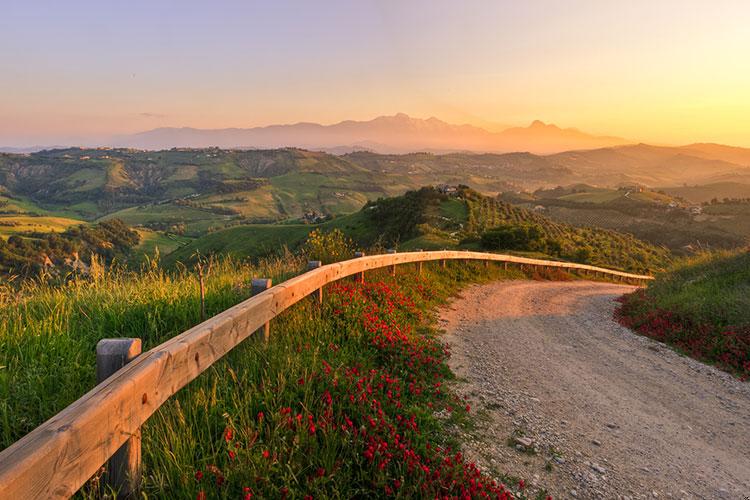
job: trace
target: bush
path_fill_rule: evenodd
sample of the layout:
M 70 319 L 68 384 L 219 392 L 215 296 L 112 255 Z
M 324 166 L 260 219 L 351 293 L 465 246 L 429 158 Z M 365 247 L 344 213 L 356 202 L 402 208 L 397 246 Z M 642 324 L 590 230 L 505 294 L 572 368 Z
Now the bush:
M 327 232 L 315 228 L 308 236 L 301 248 L 302 254 L 309 260 L 320 260 L 324 264 L 328 264 L 348 259 L 353 257 L 355 247 L 353 241 L 345 236 L 341 231 L 337 229 Z
M 508 250 L 537 251 L 546 252 L 548 246 L 541 227 L 534 224 L 517 224 L 513 225 L 505 225 L 496 227 L 482 234 L 481 239 L 481 244 L 484 248 L 492 250 Z

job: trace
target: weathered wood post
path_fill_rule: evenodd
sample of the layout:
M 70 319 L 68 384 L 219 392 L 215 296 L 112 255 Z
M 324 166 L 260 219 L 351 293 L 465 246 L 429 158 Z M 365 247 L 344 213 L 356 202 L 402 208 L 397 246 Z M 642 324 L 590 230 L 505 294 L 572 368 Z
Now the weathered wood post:
M 419 261 L 415 263 L 416 270 L 418 275 L 421 275 L 422 273 L 422 261 Z M 421 252 L 424 250 L 420 248 L 418 248 L 413 251 L 417 252 Z
M 110 488 L 123 498 L 134 497 L 139 489 L 141 478 L 141 433 L 139 429 L 112 455 L 105 465 L 105 471 L 101 485 L 105 488 Z M 96 379 L 99 384 L 141 354 L 142 350 L 141 338 L 117 338 L 115 339 L 103 339 L 98 342 L 96 348 Z
M 504 271 L 507 271 L 508 269 L 508 262 L 506 261 L 502 263 L 504 264 L 503 265 Z
M 202 262 L 198 262 L 196 265 L 198 271 L 199 283 L 200 310 L 200 321 L 202 322 L 206 320 L 205 295 L 205 289 L 204 270 Z
M 308 261 L 307 271 L 310 271 L 321 267 L 323 262 L 319 261 Z M 322 287 L 313 292 L 312 296 L 317 298 L 317 302 L 322 305 L 323 299 L 323 289 Z
M 365 272 L 363 271 L 359 273 L 357 273 L 356 278 L 355 278 L 357 282 L 364 284 L 365 280 Z M 360 258 L 365 256 L 365 253 L 361 251 L 358 251 L 354 253 L 354 257 L 356 258 Z
M 396 274 L 396 265 L 394 264 L 390 266 L 390 272 L 391 276 L 395 276 Z M 395 254 L 397 250 L 393 249 L 387 249 L 387 254 Z
M 251 292 L 253 296 L 258 294 L 272 287 L 272 280 L 268 278 L 253 278 L 251 284 Z M 264 341 L 268 342 L 270 338 L 270 322 L 266 322 L 263 327 L 254 332 L 253 337 L 259 338 L 261 334 Z

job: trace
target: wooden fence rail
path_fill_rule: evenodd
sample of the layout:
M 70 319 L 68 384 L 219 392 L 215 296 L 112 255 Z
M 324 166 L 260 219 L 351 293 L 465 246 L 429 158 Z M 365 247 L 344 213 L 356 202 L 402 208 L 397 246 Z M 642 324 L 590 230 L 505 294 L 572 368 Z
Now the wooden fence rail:
M 268 322 L 295 303 L 314 293 L 319 297 L 323 286 L 342 278 L 354 275 L 363 280 L 365 271 L 389 267 L 393 273 L 397 264 L 414 263 L 439 261 L 444 268 L 446 260 L 473 260 L 502 262 L 506 268 L 509 263 L 534 268 L 559 269 L 584 273 L 598 273 L 634 284 L 642 284 L 654 278 L 580 264 L 533 259 L 506 255 L 457 251 L 436 251 L 432 252 L 411 252 L 366 256 L 328 265 L 311 264 L 311 270 L 270 288 L 270 280 L 257 286 L 259 293 L 198 325 L 136 357 L 72 404 L 0 453 L 0 498 L 32 498 L 69 497 L 79 489 L 133 436 L 138 436 L 142 425 L 164 402 L 241 342 L 258 330 L 268 336 Z

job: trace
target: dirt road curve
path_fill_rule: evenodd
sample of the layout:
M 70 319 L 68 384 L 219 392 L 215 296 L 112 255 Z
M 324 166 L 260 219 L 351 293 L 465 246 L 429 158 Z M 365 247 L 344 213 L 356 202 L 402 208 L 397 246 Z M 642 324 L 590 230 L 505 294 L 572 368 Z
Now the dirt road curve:
M 633 288 L 602 283 L 510 281 L 470 287 L 440 314 L 452 352 L 451 366 L 465 383 L 458 382 L 459 391 L 468 396 L 481 423 L 466 434 L 466 453 L 483 467 L 532 481 L 532 490 L 544 486 L 556 498 L 715 498 L 742 499 L 750 497 L 750 383 L 742 383 L 721 372 L 680 355 L 651 340 L 632 333 L 611 320 L 616 298 Z

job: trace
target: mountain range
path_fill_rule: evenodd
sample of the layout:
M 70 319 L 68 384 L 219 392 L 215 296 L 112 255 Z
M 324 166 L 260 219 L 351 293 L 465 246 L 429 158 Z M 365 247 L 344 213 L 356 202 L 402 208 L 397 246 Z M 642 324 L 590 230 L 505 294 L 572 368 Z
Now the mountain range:
M 197 148 L 208 147 L 259 149 L 295 147 L 341 154 L 353 151 L 364 150 L 380 153 L 393 154 L 423 151 L 439 153 L 458 152 L 529 152 L 537 154 L 550 154 L 569 150 L 590 149 L 626 144 L 633 142 L 617 137 L 591 135 L 574 128 L 563 128 L 536 120 L 527 127 L 513 127 L 497 132 L 471 125 L 454 125 L 435 118 L 419 119 L 400 113 L 392 116 L 383 116 L 367 121 L 349 120 L 330 125 L 303 123 L 246 128 L 207 129 L 187 128 L 159 128 L 113 139 L 113 146 L 155 150 L 183 147 Z

